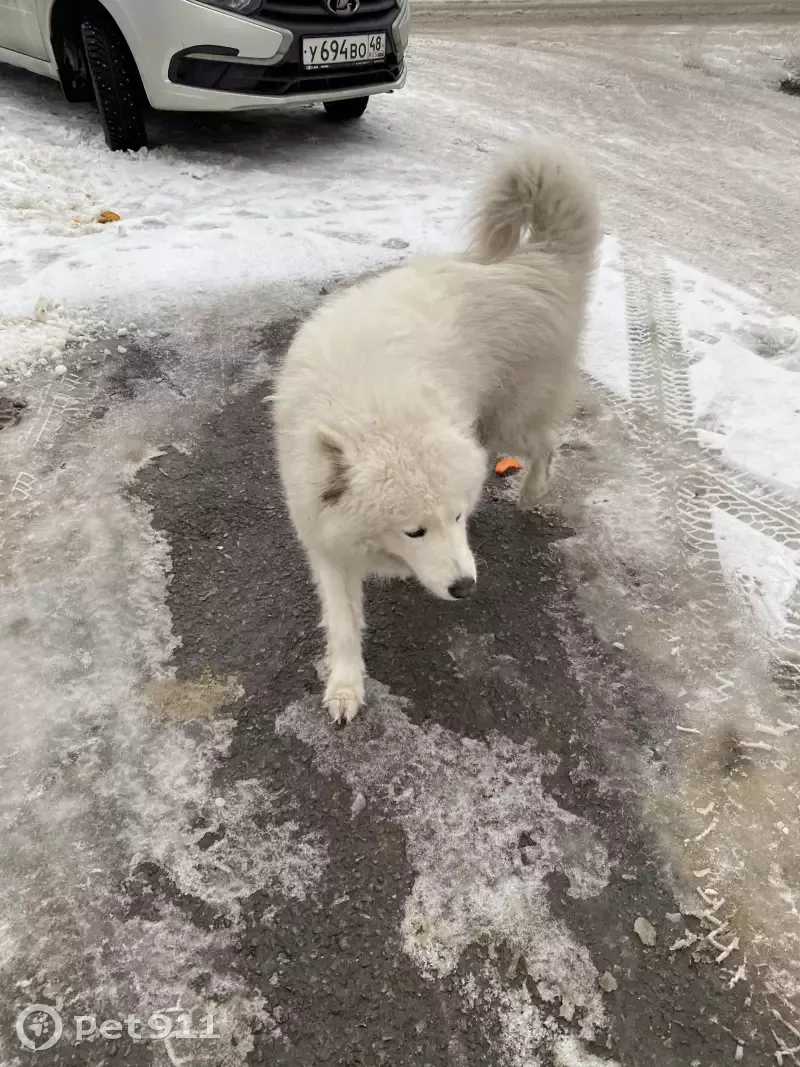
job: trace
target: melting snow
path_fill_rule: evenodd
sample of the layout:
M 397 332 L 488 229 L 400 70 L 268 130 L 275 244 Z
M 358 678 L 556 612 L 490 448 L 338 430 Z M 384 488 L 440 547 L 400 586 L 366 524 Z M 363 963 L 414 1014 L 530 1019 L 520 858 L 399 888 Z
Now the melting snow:
M 332 735 L 314 700 L 290 707 L 277 721 L 277 731 L 294 735 L 311 747 L 322 770 L 341 774 L 352 788 L 383 806 L 407 831 L 409 860 L 418 875 L 405 908 L 403 939 L 405 950 L 426 973 L 450 974 L 470 944 L 507 945 L 523 957 L 528 975 L 561 1007 L 553 1012 L 578 1023 L 584 1036 L 592 1037 L 605 1020 L 597 972 L 586 949 L 549 910 L 547 876 L 557 870 L 568 877 L 572 896 L 591 897 L 600 894 L 609 880 L 609 862 L 591 824 L 560 807 L 544 789 L 541 775 L 555 772 L 559 759 L 496 735 L 484 743 L 455 736 L 440 728 L 414 726 L 402 710 L 403 701 L 391 697 L 385 688 L 377 685 L 371 695 L 374 711 L 359 729 Z M 519 847 L 522 834 L 536 843 L 533 847 Z

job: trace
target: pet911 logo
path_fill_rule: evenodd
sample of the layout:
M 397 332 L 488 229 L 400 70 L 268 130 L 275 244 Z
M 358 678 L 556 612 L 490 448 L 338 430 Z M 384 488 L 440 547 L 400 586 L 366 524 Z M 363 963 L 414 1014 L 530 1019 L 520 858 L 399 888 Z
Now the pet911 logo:
M 60 1012 L 51 1005 L 33 1004 L 22 1010 L 16 1018 L 15 1030 L 20 1043 L 24 1048 L 38 1052 L 52 1048 L 64 1037 L 74 1044 L 98 1039 L 116 1041 L 125 1037 L 132 1041 L 203 1040 L 219 1040 L 220 1034 L 215 1031 L 213 1015 L 205 1015 L 195 1023 L 191 1013 L 179 1008 L 173 1008 L 153 1013 L 145 1019 L 131 1013 L 120 1019 L 111 1018 L 100 1021 L 97 1015 L 76 1015 L 65 1021 Z

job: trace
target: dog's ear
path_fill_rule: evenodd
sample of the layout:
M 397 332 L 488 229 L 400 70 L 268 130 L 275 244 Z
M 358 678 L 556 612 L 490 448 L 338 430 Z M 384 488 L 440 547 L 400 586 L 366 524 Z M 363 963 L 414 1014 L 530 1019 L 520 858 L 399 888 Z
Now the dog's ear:
M 344 444 L 340 436 L 335 430 L 325 427 L 318 430 L 318 441 L 323 462 L 326 468 L 326 474 L 323 484 L 321 495 L 322 504 L 333 505 L 339 502 L 347 490 L 349 482 L 349 467 L 345 457 Z

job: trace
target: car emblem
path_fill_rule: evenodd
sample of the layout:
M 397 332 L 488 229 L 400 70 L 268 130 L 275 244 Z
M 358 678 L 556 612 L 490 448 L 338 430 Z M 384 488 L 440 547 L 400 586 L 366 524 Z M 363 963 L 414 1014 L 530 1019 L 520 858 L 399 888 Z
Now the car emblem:
M 333 14 L 344 17 L 350 16 L 356 13 L 360 6 L 360 0 L 325 0 L 326 8 Z

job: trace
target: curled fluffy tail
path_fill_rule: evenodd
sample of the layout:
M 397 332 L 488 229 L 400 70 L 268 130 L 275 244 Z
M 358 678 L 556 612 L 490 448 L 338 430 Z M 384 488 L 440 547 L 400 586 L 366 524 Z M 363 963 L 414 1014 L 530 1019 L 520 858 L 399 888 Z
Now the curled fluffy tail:
M 583 169 L 571 155 L 557 145 L 535 142 L 526 142 L 515 148 L 493 173 L 485 186 L 475 219 L 475 232 L 470 251 L 470 255 L 484 262 L 497 262 L 534 247 L 568 256 L 593 257 L 600 240 L 599 209 L 592 182 Z

